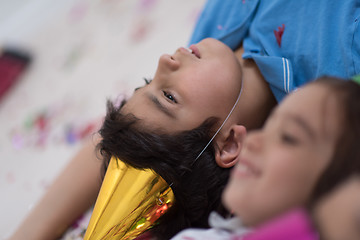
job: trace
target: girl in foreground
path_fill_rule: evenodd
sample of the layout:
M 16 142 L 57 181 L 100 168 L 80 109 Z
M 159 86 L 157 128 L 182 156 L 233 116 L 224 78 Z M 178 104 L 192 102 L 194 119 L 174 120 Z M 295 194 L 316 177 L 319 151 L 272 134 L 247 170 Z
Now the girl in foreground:
M 275 217 L 297 207 L 313 207 L 318 200 L 330 192 L 342 182 L 352 175 L 360 173 L 360 150 L 358 146 L 358 140 L 360 136 L 360 85 L 352 81 L 348 81 L 327 77 L 323 77 L 291 94 L 280 104 L 270 116 L 261 130 L 251 132 L 246 138 L 236 166 L 232 172 L 230 180 L 223 193 L 223 201 L 227 208 L 237 216 L 229 221 L 221 219 L 217 216 L 210 217 L 210 223 L 214 228 L 210 230 L 187 230 L 177 235 L 174 239 L 205 239 L 207 235 L 213 239 L 239 239 L 261 225 Z

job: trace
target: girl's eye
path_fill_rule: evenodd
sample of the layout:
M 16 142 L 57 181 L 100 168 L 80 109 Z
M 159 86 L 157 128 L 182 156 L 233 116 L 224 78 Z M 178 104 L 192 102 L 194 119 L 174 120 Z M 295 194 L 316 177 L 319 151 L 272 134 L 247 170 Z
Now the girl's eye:
M 281 140 L 285 143 L 294 145 L 298 143 L 298 139 L 295 137 L 289 134 L 284 133 L 282 134 L 281 135 Z
M 167 98 L 171 101 L 175 103 L 177 103 L 176 99 L 170 94 L 165 91 L 163 91 L 164 96 Z

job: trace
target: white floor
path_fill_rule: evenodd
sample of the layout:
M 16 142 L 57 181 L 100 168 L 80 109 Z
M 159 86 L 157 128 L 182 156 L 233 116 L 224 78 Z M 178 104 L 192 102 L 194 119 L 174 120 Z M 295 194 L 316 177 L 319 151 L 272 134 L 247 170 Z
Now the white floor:
M 54 178 L 67 163 L 69 159 L 77 150 L 86 136 L 93 131 L 93 127 L 104 113 L 106 99 L 121 94 L 130 95 L 134 87 L 144 84 L 142 77 L 151 77 L 155 70 L 158 58 L 162 53 L 171 53 L 181 46 L 186 45 L 204 0 L 66 0 L 58 1 L 36 0 L 0 0 L 0 47 L 15 46 L 31 53 L 33 61 L 30 67 L 5 97 L 0 99 L 0 239 L 6 239 L 14 230 L 51 183 Z

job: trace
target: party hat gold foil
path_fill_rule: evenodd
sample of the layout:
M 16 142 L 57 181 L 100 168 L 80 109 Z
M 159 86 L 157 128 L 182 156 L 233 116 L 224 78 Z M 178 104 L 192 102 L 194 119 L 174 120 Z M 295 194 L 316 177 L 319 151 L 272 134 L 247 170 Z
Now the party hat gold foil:
M 150 170 L 139 170 L 132 167 L 113 157 L 110 161 L 101 189 L 99 194 L 85 235 L 84 240 L 133 239 L 156 224 L 156 220 L 170 208 L 174 202 L 174 195 L 168 184 L 157 174 Z

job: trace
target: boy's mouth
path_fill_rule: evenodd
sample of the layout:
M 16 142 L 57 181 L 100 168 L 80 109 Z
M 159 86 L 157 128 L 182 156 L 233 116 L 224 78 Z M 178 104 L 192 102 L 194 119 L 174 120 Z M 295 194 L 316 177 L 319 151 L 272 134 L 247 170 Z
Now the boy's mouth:
M 197 58 L 200 59 L 200 52 L 198 48 L 196 46 L 192 45 L 192 46 L 189 47 L 191 48 L 186 48 L 182 47 L 178 48 L 177 52 L 178 51 L 182 52 L 188 54 L 189 54 L 189 53 L 193 55 Z M 171 58 L 172 59 L 174 60 L 174 58 L 172 55 Z
M 188 48 L 190 49 L 192 54 L 193 54 L 198 58 L 200 59 L 201 57 L 199 49 L 194 45 L 192 45 Z

